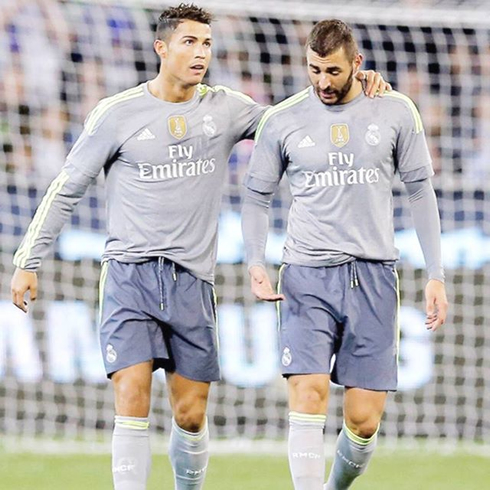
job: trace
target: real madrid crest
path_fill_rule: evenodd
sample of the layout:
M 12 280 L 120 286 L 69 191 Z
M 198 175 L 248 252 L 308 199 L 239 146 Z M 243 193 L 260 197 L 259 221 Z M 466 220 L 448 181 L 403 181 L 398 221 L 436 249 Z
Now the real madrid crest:
M 366 132 L 365 139 L 368 144 L 372 146 L 376 146 L 379 145 L 381 137 L 380 131 L 378 126 L 374 124 L 370 124 L 368 127 L 368 131 Z
M 169 117 L 168 122 L 168 128 L 171 135 L 177 139 L 182 139 L 187 133 L 187 125 L 186 120 L 184 116 L 176 115 L 178 116 L 173 116 Z
M 114 345 L 108 344 L 106 347 L 106 359 L 108 363 L 114 363 L 117 359 L 117 353 L 113 346 Z
M 290 349 L 287 347 L 285 347 L 283 351 L 282 357 L 281 360 L 282 364 L 287 367 L 288 366 L 291 364 L 292 360 L 292 355 Z
M 213 137 L 216 133 L 217 129 L 217 127 L 211 115 L 205 115 L 203 118 L 203 123 L 202 128 L 205 135 L 209 137 Z
M 348 143 L 349 139 L 349 128 L 347 124 L 332 124 L 330 131 L 330 138 L 332 143 L 336 146 L 340 148 L 344 147 Z

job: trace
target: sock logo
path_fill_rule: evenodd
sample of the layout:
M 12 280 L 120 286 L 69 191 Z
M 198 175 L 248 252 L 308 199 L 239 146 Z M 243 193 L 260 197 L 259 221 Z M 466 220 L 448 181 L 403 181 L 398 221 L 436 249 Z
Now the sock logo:
M 319 454 L 311 452 L 294 452 L 293 454 L 292 452 L 292 457 L 296 459 L 319 459 L 322 457 Z
M 192 476 L 197 477 L 205 473 L 207 468 L 207 466 L 203 467 L 203 468 L 195 470 L 190 469 L 186 469 L 186 474 Z
M 135 460 L 128 458 L 120 458 L 122 459 L 118 460 L 117 465 L 112 468 L 112 470 L 113 474 L 134 473 L 136 472 L 136 460 Z
M 344 455 L 338 448 L 337 450 L 337 454 L 347 465 L 352 467 L 358 470 L 363 468 L 366 465 L 362 464 L 359 464 L 352 461 L 345 456 Z

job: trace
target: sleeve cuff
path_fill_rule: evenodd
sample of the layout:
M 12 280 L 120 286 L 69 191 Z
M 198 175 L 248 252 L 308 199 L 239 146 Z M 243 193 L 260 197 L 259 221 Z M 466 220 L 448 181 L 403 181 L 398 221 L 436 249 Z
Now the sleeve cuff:
M 428 273 L 428 279 L 431 280 L 437 280 L 444 284 L 445 282 L 445 276 L 443 268 L 441 267 L 442 268 L 438 268 L 435 270 L 429 270 Z
M 272 182 L 261 179 L 253 176 L 249 174 L 247 174 L 244 180 L 244 185 L 248 188 L 261 193 L 273 193 L 277 186 L 277 182 Z
M 434 172 L 431 165 L 425 165 L 427 166 L 420 167 L 413 170 L 405 171 L 407 172 L 400 171 L 400 178 L 403 183 L 409 182 L 413 182 L 423 180 L 432 177 L 434 174 Z

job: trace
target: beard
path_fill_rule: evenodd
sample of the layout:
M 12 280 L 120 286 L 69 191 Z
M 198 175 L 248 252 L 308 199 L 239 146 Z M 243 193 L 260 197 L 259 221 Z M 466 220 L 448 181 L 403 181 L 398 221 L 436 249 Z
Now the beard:
M 331 89 L 324 91 L 320 90 L 319 87 L 316 87 L 316 92 L 320 100 L 326 105 L 334 105 L 341 104 L 343 100 L 346 96 L 350 90 L 352 86 L 354 78 L 353 72 L 354 70 L 352 69 L 344 85 L 339 89 Z M 332 100 L 327 102 L 322 99 L 322 94 L 330 96 L 334 95 L 336 97 L 331 99 Z

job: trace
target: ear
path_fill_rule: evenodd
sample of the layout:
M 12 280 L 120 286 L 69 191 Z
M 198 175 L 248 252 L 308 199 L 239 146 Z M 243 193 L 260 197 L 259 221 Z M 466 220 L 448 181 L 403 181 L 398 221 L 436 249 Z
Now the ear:
M 168 48 L 167 43 L 161 40 L 157 39 L 156 41 L 155 39 L 153 46 L 155 51 L 158 56 L 162 59 L 166 57 L 168 52 Z
M 362 65 L 363 59 L 363 55 L 360 53 L 358 53 L 355 57 L 353 62 L 354 74 L 357 74 L 359 71 Z

